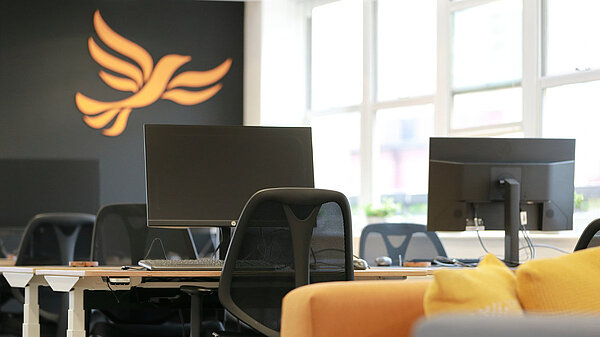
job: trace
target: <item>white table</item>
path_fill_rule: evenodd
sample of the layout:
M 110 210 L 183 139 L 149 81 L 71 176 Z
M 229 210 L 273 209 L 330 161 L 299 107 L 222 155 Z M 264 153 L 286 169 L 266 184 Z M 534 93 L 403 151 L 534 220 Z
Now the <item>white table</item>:
M 84 290 L 105 290 L 109 291 L 122 290 L 128 290 L 133 287 L 152 288 L 178 288 L 182 286 L 200 286 L 210 288 L 217 288 L 220 271 L 166 271 L 124 270 L 120 268 L 102 267 L 45 267 L 0 267 L 0 271 L 12 287 L 25 288 L 23 332 L 23 337 L 40 337 L 38 290 L 39 286 L 50 286 L 53 291 L 69 293 L 68 321 L 66 335 L 68 337 L 85 337 Z M 169 280 L 174 278 L 179 278 L 175 283 Z M 143 280 L 149 277 L 153 279 L 149 282 Z
M 208 288 L 218 288 L 218 282 L 221 271 L 171 271 L 123 270 L 117 267 L 60 267 L 46 266 L 40 267 L 0 266 L 0 271 L 12 287 L 25 288 L 23 332 L 23 337 L 40 337 L 38 290 L 39 286 L 50 286 L 53 291 L 69 293 L 68 321 L 66 337 L 86 337 L 85 326 L 84 290 L 102 290 L 106 291 L 123 290 L 128 290 L 133 287 L 152 288 L 178 288 L 182 286 L 200 286 Z M 374 267 L 370 269 L 355 271 L 355 280 L 390 279 L 401 279 L 411 276 L 427 276 L 432 274 L 433 268 L 383 267 Z M 177 277 L 176 282 L 170 280 Z

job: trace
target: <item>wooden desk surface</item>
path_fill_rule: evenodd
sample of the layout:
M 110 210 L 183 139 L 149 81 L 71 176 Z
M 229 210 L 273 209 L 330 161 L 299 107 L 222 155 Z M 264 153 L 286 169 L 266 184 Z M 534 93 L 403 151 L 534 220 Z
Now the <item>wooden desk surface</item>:
M 144 277 L 220 277 L 221 271 L 159 271 L 137 270 L 133 269 L 123 270 L 119 267 L 78 267 L 56 266 L 0 266 L 0 272 L 27 273 L 34 273 L 38 275 L 69 276 L 87 277 L 110 276 L 121 276 L 125 277 L 129 276 Z M 427 276 L 433 273 L 434 268 L 408 267 L 371 267 L 370 269 L 364 270 L 355 270 L 355 279 L 359 280 L 370 279 L 375 279 L 396 278 L 412 276 Z
M 189 270 L 183 271 L 154 271 L 134 269 L 124 270 L 119 267 L 56 267 L 52 268 L 40 268 L 35 271 L 36 275 L 70 276 L 88 277 L 101 276 L 121 276 L 126 277 L 130 276 L 141 277 L 220 277 L 221 271 L 193 271 Z
M 0 266 L 14 266 L 15 262 L 15 260 L 11 258 L 0 258 Z
M 434 268 L 426 267 L 372 267 L 365 270 L 354 270 L 355 280 L 368 279 L 378 279 L 395 278 L 415 276 L 427 276 L 432 275 Z

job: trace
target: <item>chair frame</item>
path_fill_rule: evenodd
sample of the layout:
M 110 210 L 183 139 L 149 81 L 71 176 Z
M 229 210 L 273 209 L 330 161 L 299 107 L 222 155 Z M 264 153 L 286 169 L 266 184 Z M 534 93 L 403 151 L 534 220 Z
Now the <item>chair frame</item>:
M 582 233 L 574 249 L 574 251 L 582 250 L 583 249 L 587 248 L 590 243 L 592 239 L 599 230 L 600 232 L 600 219 L 596 219 L 589 224 Z
M 20 266 L 27 265 L 23 259 L 23 250 L 26 249 L 36 229 L 47 222 L 60 222 L 60 226 L 68 227 L 69 226 L 76 227 L 70 237 L 66 237 L 55 227 L 53 228 L 57 236 L 64 238 L 64 245 L 58 247 L 60 252 L 61 264 L 66 266 L 74 258 L 77 239 L 83 226 L 88 226 L 93 229 L 96 217 L 94 214 L 70 212 L 51 212 L 47 213 L 41 213 L 36 215 L 30 219 L 25 229 L 18 248 L 15 266 Z M 38 308 L 39 312 L 39 316 L 49 321 L 57 323 L 57 336 L 61 336 L 63 329 L 66 329 L 66 319 L 68 304 L 67 296 L 62 294 L 61 299 L 63 311 L 56 313 L 50 312 L 42 308 Z M 22 292 L 17 288 L 12 288 L 11 291 L 13 296 L 22 303 L 26 302 Z M 84 221 L 87 225 L 83 224 Z
M 359 256 L 363 259 L 366 247 L 366 240 L 369 233 L 389 233 L 389 232 L 402 235 L 407 235 L 407 239 L 398 247 L 394 247 L 387 236 L 382 235 L 386 248 L 387 254 L 391 254 L 392 264 L 399 264 L 399 254 L 404 256 L 413 234 L 416 233 L 425 233 L 435 247 L 439 256 L 448 256 L 443 246 L 441 241 L 435 232 L 428 232 L 425 225 L 410 223 L 374 223 L 366 226 L 361 233 L 359 245 Z
M 312 228 L 316 226 L 316 222 L 318 210 L 323 203 L 334 202 L 338 204 L 342 211 L 342 218 L 344 222 L 345 268 L 347 280 L 354 280 L 352 252 L 352 240 L 350 207 L 347 199 L 342 193 L 334 191 L 310 188 L 270 188 L 258 191 L 250 198 L 243 209 L 226 257 L 219 284 L 219 299 L 223 306 L 239 319 L 261 333 L 267 336 L 279 336 L 279 332 L 269 328 L 253 318 L 236 305 L 231 296 L 231 285 L 235 262 L 242 246 L 242 241 L 249 224 L 252 212 L 259 204 L 269 201 L 279 202 L 283 204 L 285 213 L 289 223 L 290 229 L 293 233 L 292 237 L 294 254 L 294 265 L 299 266 L 306 266 L 306 269 L 296 268 L 295 281 L 296 287 L 308 284 L 310 272 L 309 256 Z M 315 206 L 310 215 L 305 219 L 298 219 L 289 208 L 290 204 L 296 205 Z

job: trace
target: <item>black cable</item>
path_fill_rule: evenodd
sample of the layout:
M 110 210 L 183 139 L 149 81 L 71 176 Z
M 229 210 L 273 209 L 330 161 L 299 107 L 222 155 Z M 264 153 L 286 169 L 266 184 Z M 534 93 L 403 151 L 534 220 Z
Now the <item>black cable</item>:
M 146 267 L 138 266 L 123 266 L 122 265 L 121 270 L 144 270 L 148 269 Z
M 115 292 L 110 285 L 109 279 L 107 277 L 106 279 L 106 283 L 108 288 L 115 298 L 117 303 L 120 304 L 120 301 L 118 297 Z
M 530 259 L 534 259 L 535 257 L 535 246 L 530 238 L 525 226 L 521 224 L 521 230 L 522 232 L 530 252 Z

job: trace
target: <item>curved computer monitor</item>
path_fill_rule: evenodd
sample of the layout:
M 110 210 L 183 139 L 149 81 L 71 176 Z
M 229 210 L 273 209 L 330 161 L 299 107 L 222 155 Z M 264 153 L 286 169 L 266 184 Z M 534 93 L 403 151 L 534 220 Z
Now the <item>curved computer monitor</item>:
M 234 227 L 248 199 L 258 190 L 273 187 L 314 187 L 312 144 L 311 131 L 309 127 L 208 126 L 193 125 L 145 125 L 146 194 L 149 227 Z
M 575 139 L 496 138 L 430 138 L 428 209 L 427 229 L 431 231 L 464 231 L 470 226 L 481 226 L 487 230 L 507 230 L 507 239 L 513 252 L 518 242 L 518 230 L 521 223 L 526 221 L 526 228 L 530 230 L 555 231 L 572 229 L 573 221 L 574 175 Z M 518 261 L 518 253 L 512 254 L 507 250 L 505 257 L 513 262 Z

